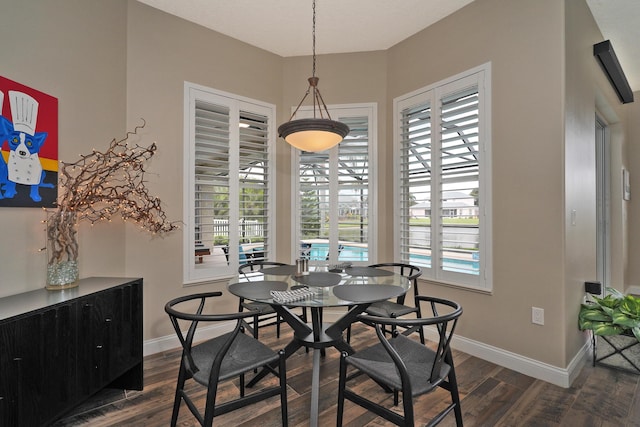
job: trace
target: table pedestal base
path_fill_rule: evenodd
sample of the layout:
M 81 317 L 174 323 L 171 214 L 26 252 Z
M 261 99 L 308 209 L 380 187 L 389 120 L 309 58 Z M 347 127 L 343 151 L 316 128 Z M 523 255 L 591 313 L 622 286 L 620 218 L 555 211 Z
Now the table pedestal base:
M 294 329 L 294 338 L 284 349 L 287 358 L 293 354 L 301 347 L 313 348 L 313 361 L 310 416 L 310 427 L 318 427 L 319 405 L 320 372 L 320 360 L 322 352 L 328 347 L 333 347 L 342 352 L 353 353 L 353 349 L 343 338 L 343 333 L 356 319 L 358 315 L 366 310 L 370 303 L 362 303 L 354 306 L 334 323 L 322 323 L 320 307 L 311 307 L 312 325 L 307 324 L 287 307 L 278 305 L 273 305 L 274 310 Z M 247 384 L 248 388 L 254 385 L 267 374 L 269 370 L 263 369 Z

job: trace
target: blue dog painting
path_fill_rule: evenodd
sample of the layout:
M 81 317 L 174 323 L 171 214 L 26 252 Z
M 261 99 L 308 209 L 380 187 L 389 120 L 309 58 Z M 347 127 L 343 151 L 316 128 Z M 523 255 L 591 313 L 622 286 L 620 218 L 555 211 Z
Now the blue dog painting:
M 48 139 L 48 131 L 36 131 L 38 118 L 39 102 L 32 95 L 16 90 L 8 90 L 6 94 L 9 101 L 12 120 L 7 119 L 6 115 L 0 115 L 0 147 L 3 151 L 0 161 L 0 206 L 50 206 L 54 204 L 57 193 L 56 189 L 57 169 L 51 173 L 55 181 L 49 181 L 47 172 L 43 167 L 43 159 L 39 156 Z M 0 113 L 5 99 L 5 92 L 0 90 Z M 54 189 L 54 191 L 48 190 L 46 194 L 47 200 L 43 202 L 41 189 Z

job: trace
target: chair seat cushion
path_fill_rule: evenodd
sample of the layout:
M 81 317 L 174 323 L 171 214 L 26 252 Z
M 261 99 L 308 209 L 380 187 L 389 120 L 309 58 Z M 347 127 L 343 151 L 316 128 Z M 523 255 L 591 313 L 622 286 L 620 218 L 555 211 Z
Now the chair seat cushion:
M 229 349 L 222 362 L 219 379 L 223 380 L 234 377 L 262 366 L 277 361 L 279 357 L 277 353 L 259 341 L 245 334 L 239 333 Z M 190 371 L 194 379 L 201 384 L 206 386 L 208 384 L 211 366 L 215 357 L 231 334 L 231 332 L 204 342 L 192 347 L 192 355 L 195 365 Z
M 417 312 L 417 308 L 407 306 L 393 302 L 393 301 L 386 300 L 384 301 L 376 302 L 372 304 L 366 309 L 366 313 L 374 316 L 383 317 L 391 317 L 393 318 L 403 316 L 413 312 Z
M 253 302 L 243 301 L 242 306 L 248 310 L 257 312 L 257 314 L 264 314 L 275 313 L 275 311 L 272 307 L 271 305 L 265 303 L 257 302 Z
M 400 335 L 388 340 L 400 356 L 407 369 L 411 384 L 413 397 L 430 392 L 448 376 L 450 369 L 448 364 L 443 363 L 436 380 L 431 382 L 430 378 L 435 352 L 424 345 L 405 336 Z M 402 390 L 401 378 L 394 362 L 381 344 L 377 344 L 345 358 L 346 362 L 357 368 L 372 378 L 394 389 Z

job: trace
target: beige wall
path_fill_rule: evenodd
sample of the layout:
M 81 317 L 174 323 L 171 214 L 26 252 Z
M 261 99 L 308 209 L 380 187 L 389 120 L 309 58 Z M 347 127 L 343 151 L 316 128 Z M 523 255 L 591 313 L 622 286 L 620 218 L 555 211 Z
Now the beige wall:
M 487 62 L 492 66 L 492 84 L 493 276 L 493 294 L 471 292 L 430 283 L 423 291 L 458 300 L 465 309 L 459 331 L 460 335 L 555 366 L 564 366 L 563 335 L 557 328 L 564 315 L 562 293 L 563 281 L 563 87 L 562 70 L 563 54 L 563 11 L 561 2 L 550 0 L 531 2 L 477 1 L 390 50 L 389 57 L 389 99 Z M 545 309 L 545 326 L 532 325 L 531 306 Z M 451 31 L 451 28 L 465 28 L 463 32 Z
M 0 72 L 3 76 L 58 98 L 59 107 L 59 160 L 75 161 L 80 153 L 90 152 L 92 148 L 106 147 L 114 137 L 122 138 L 125 134 L 126 100 L 126 1 L 72 0 L 53 2 L 38 0 L 3 0 L 0 15 Z M 25 208 L 0 208 L 0 222 L 2 229 L 0 244 L 0 297 L 44 287 L 46 266 L 45 253 L 38 250 L 45 246 L 44 225 L 45 214 L 41 209 Z M 117 224 L 102 224 L 91 227 L 84 223 L 80 229 L 80 268 L 82 276 L 109 275 L 123 275 L 125 270 L 124 246 L 124 227 Z
M 133 127 L 141 116 L 148 122 L 143 142 L 156 141 L 159 147 L 157 156 L 153 159 L 149 187 L 164 203 L 169 218 L 183 220 L 183 134 L 184 82 L 186 81 L 275 104 L 280 104 L 282 89 L 282 58 L 159 11 L 135 1 L 129 1 L 127 36 L 127 127 Z M 131 227 L 127 229 L 126 248 L 126 271 L 128 276 L 143 276 L 145 281 L 145 340 L 171 334 L 170 324 L 163 310 L 165 302 L 178 295 L 215 289 L 226 290 L 225 284 L 183 287 L 182 256 L 182 230 L 162 238 L 155 238 Z M 219 304 L 226 309 L 237 306 L 237 299 L 225 292 L 226 298 Z
M 378 102 L 378 164 L 372 165 L 380 185 L 378 214 L 379 262 L 393 257 L 392 99 L 489 61 L 492 68 L 493 292 L 482 293 L 425 282 L 425 292 L 458 300 L 466 310 L 458 331 L 460 335 L 549 365 L 566 368 L 585 339 L 576 329 L 576 313 L 582 296 L 581 283 L 594 275 L 593 119 L 596 103 L 614 119 L 615 165 L 629 164 L 633 184 L 639 181 L 640 150 L 629 148 L 630 158 L 626 160 L 625 134 L 640 136 L 638 124 L 625 126 L 624 116 L 639 117 L 639 107 L 620 108 L 595 65 L 589 49 L 599 36 L 583 0 L 547 0 L 523 1 L 477 0 L 456 13 L 386 51 L 318 56 L 318 73 L 322 94 L 329 104 Z M 60 98 L 60 158 L 72 158 L 92 145 L 104 144 L 137 125 L 142 116 L 148 123 L 138 140 L 142 145 L 157 142 L 159 149 L 148 169 L 150 190 L 161 198 L 171 219 L 182 220 L 183 86 L 186 81 L 276 104 L 279 124 L 303 95 L 311 69 L 311 57 L 282 58 L 129 0 L 113 1 L 61 0 L 54 5 L 38 0 L 11 1 L 0 16 L 0 50 L 4 75 Z M 81 275 L 137 275 L 145 278 L 145 341 L 172 334 L 162 307 L 167 300 L 178 295 L 210 289 L 225 289 L 223 284 L 182 287 L 182 230 L 160 239 L 117 223 L 82 229 Z M 44 260 L 34 253 L 43 243 L 40 211 L 20 209 L 1 209 L 0 222 L 13 224 L 0 246 L 2 274 L 1 296 L 44 286 Z M 613 209 L 615 277 L 636 279 L 640 273 L 624 263 L 626 247 L 626 205 L 616 198 Z M 290 149 L 280 140 L 277 147 L 277 206 L 288 206 L 291 199 Z M 277 260 L 288 261 L 291 241 L 289 213 L 278 212 Z M 546 326 L 531 325 L 531 306 L 544 308 Z M 8 36 L 22 29 L 22 22 L 35 22 L 39 23 L 21 39 Z M 630 249 L 639 246 L 640 228 L 630 225 Z M 576 209 L 576 227 L 570 224 L 570 211 Z
M 622 290 L 625 285 L 627 249 L 627 213 L 628 203 L 622 200 L 621 185 L 621 170 L 626 164 L 626 133 L 624 129 L 624 109 L 593 55 L 593 45 L 603 39 L 586 4 L 579 0 L 570 0 L 565 3 L 566 34 L 565 47 L 566 51 L 565 144 L 565 243 L 566 247 L 564 304 L 566 308 L 564 319 L 566 341 L 565 362 L 569 362 L 583 344 L 584 336 L 575 332 L 575 322 L 579 309 L 577 302 L 584 296 L 584 281 L 596 279 L 596 222 L 595 119 L 597 114 L 607 122 L 610 131 L 611 203 L 611 285 Z M 575 224 L 572 223 L 572 212 L 575 212 Z
M 628 132 L 627 145 L 627 164 L 630 172 L 631 198 L 629 202 L 628 215 L 628 259 L 629 259 L 625 284 L 627 290 L 631 287 L 635 294 L 640 295 L 640 262 L 637 261 L 637 254 L 640 253 L 640 221 L 637 220 L 640 218 L 640 92 L 635 92 L 634 95 L 635 102 L 626 106 L 626 120 Z

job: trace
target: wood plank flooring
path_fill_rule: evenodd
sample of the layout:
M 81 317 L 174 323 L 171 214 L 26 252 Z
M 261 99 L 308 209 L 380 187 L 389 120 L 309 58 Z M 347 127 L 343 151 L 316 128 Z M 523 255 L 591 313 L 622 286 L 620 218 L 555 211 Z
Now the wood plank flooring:
M 585 366 L 572 387 L 565 389 L 521 374 L 460 352 L 455 352 L 454 356 L 462 402 L 464 424 L 468 427 L 481 426 L 559 426 L 640 427 L 640 375 L 615 370 L 600 366 Z M 122 426 L 164 427 L 169 425 L 180 354 L 177 350 L 145 357 L 145 387 L 143 391 L 127 391 L 109 390 L 101 393 L 55 424 L 56 427 L 81 426 L 101 427 Z M 312 354 L 301 349 L 287 360 L 289 425 L 293 427 L 308 427 Z M 268 427 L 281 425 L 278 396 L 265 401 L 216 418 L 213 426 L 245 427 L 250 426 Z M 337 350 L 328 349 L 321 366 L 320 426 L 336 426 L 337 375 L 339 358 Z M 393 425 L 346 401 L 344 427 L 384 427 Z M 419 398 L 416 410 L 422 426 L 448 398 L 448 392 L 439 390 Z M 261 328 L 261 339 L 275 349 L 284 347 L 291 337 L 290 330 L 286 326 L 280 339 L 275 337 L 275 328 Z M 377 339 L 372 332 L 361 325 L 355 325 L 352 334 L 352 344 L 356 349 L 365 347 Z M 370 382 L 362 380 L 357 387 L 363 395 L 390 402 L 392 397 Z M 183 403 L 177 425 L 185 427 L 199 425 Z M 222 396 L 237 392 L 237 382 L 228 382 L 222 390 Z M 451 413 L 440 425 L 446 427 L 456 425 Z M 204 397 L 204 388 L 194 384 L 193 391 Z

